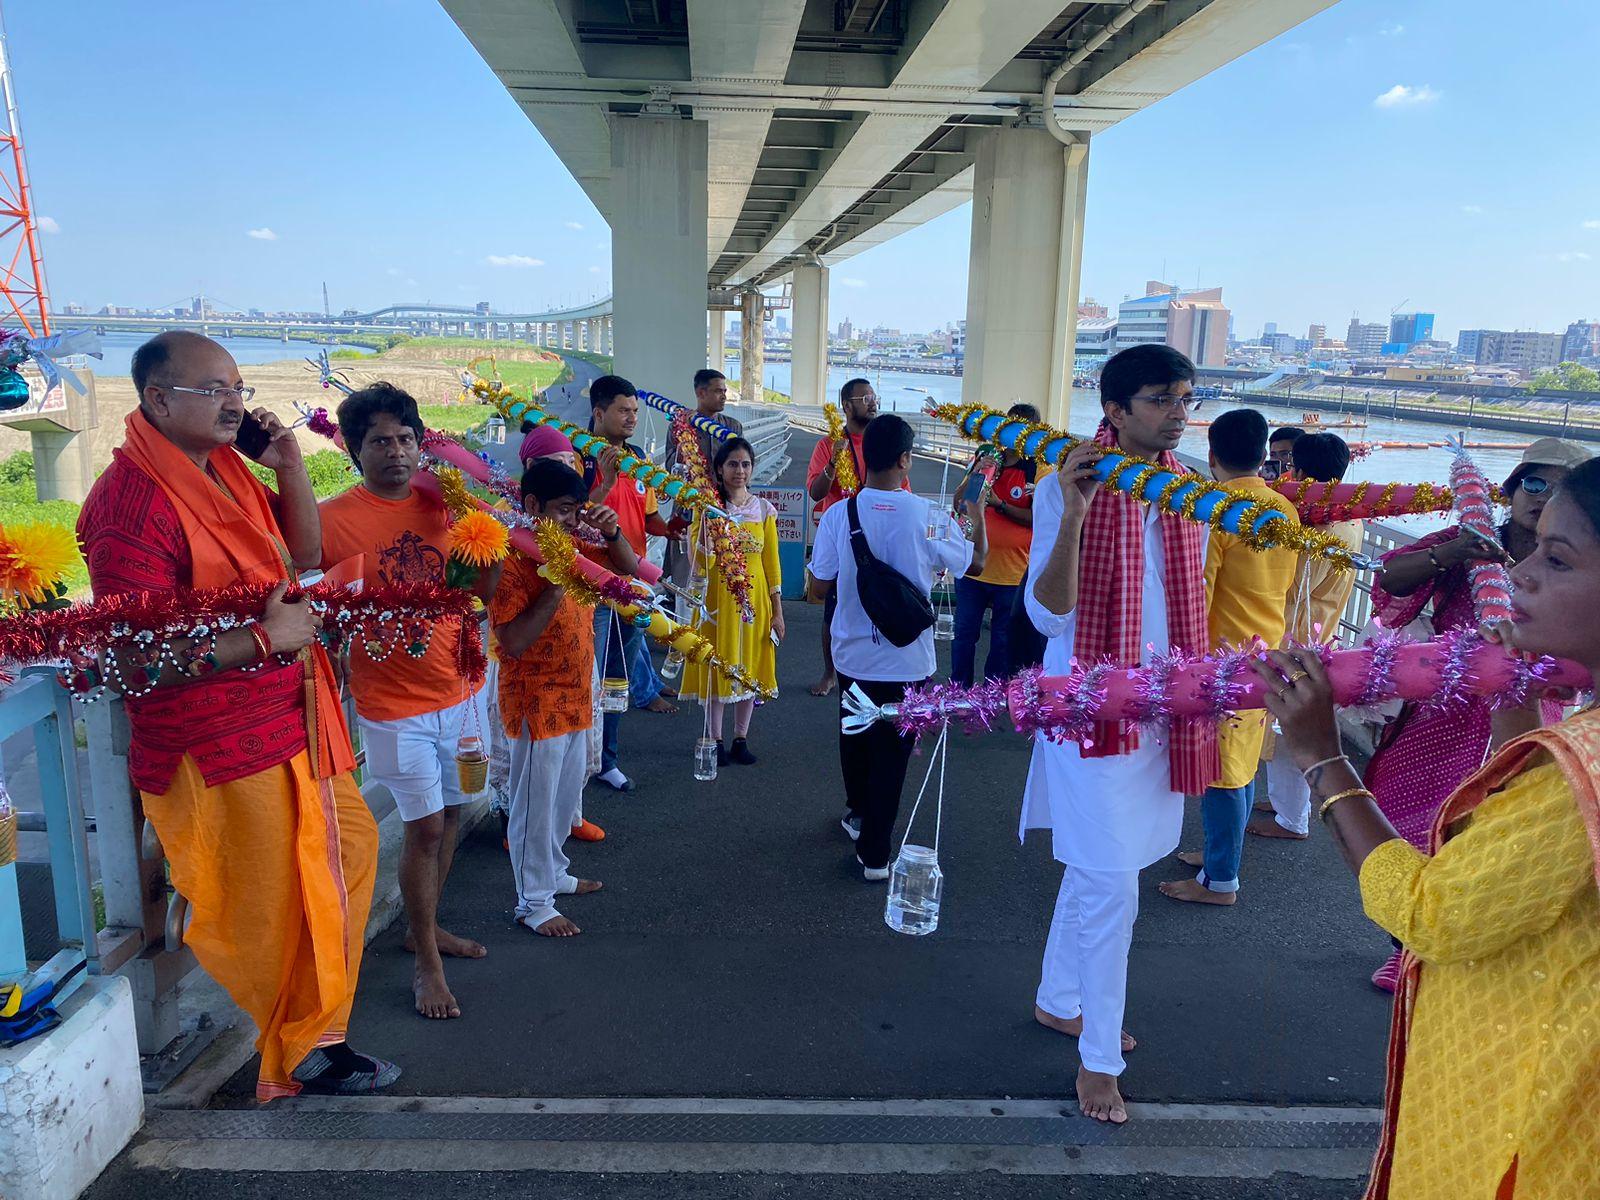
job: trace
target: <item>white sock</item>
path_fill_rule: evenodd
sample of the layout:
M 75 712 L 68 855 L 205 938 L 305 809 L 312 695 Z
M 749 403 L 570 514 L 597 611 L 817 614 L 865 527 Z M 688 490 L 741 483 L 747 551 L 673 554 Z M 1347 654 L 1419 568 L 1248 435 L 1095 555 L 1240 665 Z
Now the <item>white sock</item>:
M 598 778 L 610 784 L 614 787 L 621 788 L 629 782 L 628 778 L 617 768 L 613 768 L 601 774 Z

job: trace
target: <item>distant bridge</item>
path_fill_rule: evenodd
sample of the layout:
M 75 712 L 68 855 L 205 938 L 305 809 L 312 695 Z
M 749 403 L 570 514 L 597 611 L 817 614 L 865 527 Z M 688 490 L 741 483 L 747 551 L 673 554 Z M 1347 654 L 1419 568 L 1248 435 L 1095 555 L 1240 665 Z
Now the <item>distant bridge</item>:
M 399 303 L 366 313 L 324 317 L 313 314 L 290 317 L 271 317 L 212 312 L 180 315 L 52 315 L 53 329 L 92 329 L 102 332 L 154 333 L 166 329 L 191 329 L 213 336 L 277 336 L 287 340 L 291 334 L 315 334 L 331 338 L 361 334 L 399 334 L 518 339 L 561 348 L 611 353 L 612 301 L 610 295 L 585 305 L 532 313 L 483 312 L 474 307 L 420 303 Z

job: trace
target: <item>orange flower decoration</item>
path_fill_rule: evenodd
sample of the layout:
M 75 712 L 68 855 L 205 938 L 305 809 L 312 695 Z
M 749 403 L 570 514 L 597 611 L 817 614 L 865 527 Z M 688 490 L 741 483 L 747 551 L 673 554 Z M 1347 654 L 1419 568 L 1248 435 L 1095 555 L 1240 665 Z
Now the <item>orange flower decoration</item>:
M 451 556 L 471 566 L 481 568 L 491 566 L 505 558 L 509 549 L 509 533 L 502 524 L 486 512 L 480 510 L 466 513 L 451 524 L 449 534 Z
M 24 606 L 40 603 L 59 594 L 65 577 L 80 556 L 74 532 L 70 528 L 43 523 L 35 523 L 0 529 L 0 598 L 9 599 Z

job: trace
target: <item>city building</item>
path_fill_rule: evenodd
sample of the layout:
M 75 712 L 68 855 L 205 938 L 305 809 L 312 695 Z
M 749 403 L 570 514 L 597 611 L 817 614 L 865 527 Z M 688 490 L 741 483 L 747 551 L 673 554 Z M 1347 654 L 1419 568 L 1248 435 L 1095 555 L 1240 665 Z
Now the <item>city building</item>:
M 1540 370 L 1554 367 L 1562 360 L 1563 334 L 1520 331 L 1483 330 L 1479 340 L 1475 363 L 1504 365 L 1515 369 L 1524 376 L 1529 376 Z
M 781 335 L 787 335 L 789 332 L 789 321 L 787 316 L 780 313 L 775 318 L 775 324 L 776 332 Z
M 1079 302 L 1077 309 L 1078 320 L 1106 318 L 1109 314 L 1106 305 L 1100 303 L 1089 297 Z
M 1075 369 L 1080 372 L 1097 368 L 1117 349 L 1118 319 L 1103 316 L 1097 317 L 1079 318 L 1076 329 Z
M 1576 321 L 1569 325 L 1563 339 L 1561 353 L 1561 361 L 1579 361 L 1600 356 L 1600 321 Z
M 1320 345 L 1327 340 L 1326 329 L 1326 325 L 1314 323 L 1309 325 L 1307 339 L 1313 347 Z
M 1278 332 L 1278 326 L 1276 322 L 1265 322 L 1261 339 L 1263 344 L 1269 344 L 1271 340 Z
M 1351 317 L 1345 341 L 1349 353 L 1356 357 L 1371 357 L 1379 354 L 1384 344 L 1387 330 L 1381 323 L 1362 323 L 1358 317 Z
M 1488 331 L 1480 329 L 1460 330 L 1455 349 L 1457 354 L 1474 362 L 1478 362 L 1478 352 L 1482 336 Z
M 837 335 L 840 341 L 847 343 L 853 340 L 855 331 L 851 321 L 847 318 L 839 323 Z
M 1384 372 L 1384 378 L 1391 381 L 1457 383 L 1467 382 L 1474 373 L 1472 368 L 1465 365 L 1400 363 L 1387 366 Z
M 1183 352 L 1199 365 L 1220 366 L 1226 364 L 1228 311 L 1222 300 L 1221 288 L 1180 291 L 1176 286 L 1156 281 L 1147 281 L 1145 297 L 1123 301 L 1119 306 L 1115 347 L 1119 350 L 1141 344 L 1167 344 Z
M 1413 312 L 1391 314 L 1387 341 L 1391 344 L 1408 347 L 1412 344 L 1432 339 L 1435 317 L 1432 313 Z

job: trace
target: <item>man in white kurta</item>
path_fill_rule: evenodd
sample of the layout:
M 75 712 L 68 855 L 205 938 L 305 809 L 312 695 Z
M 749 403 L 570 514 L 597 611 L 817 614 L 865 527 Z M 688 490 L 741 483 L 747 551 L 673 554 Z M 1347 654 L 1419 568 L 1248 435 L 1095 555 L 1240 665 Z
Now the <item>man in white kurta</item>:
M 1065 867 L 1048 938 L 1036 1004 L 1044 1015 L 1066 1021 L 1081 1017 L 1080 1057 L 1088 1070 L 1115 1076 L 1123 1072 L 1122 1031 L 1128 956 L 1138 906 L 1138 871 L 1176 850 L 1182 830 L 1183 796 L 1171 788 L 1167 747 L 1148 730 L 1135 751 L 1116 757 L 1083 758 L 1076 742 L 1056 743 L 1036 737 L 1024 799 L 1021 830 L 1050 829 L 1054 856 Z M 1155 508 L 1147 509 L 1143 529 L 1142 662 L 1168 649 L 1164 548 Z M 1038 601 L 1030 584 L 1024 601 L 1034 626 L 1048 639 L 1042 667 L 1046 675 L 1066 675 L 1072 667 L 1076 611 L 1053 614 Z M 1037 579 L 1059 536 L 1063 505 L 1059 475 L 1050 475 L 1037 485 L 1029 579 Z

